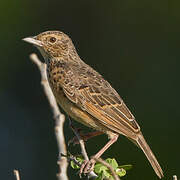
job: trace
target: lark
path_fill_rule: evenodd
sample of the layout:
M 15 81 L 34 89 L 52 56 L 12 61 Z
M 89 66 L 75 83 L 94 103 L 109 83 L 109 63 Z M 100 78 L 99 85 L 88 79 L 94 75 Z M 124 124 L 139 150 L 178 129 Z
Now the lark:
M 55 97 L 58 103 L 70 117 L 86 126 L 94 129 L 98 132 L 108 134 L 109 140 L 105 146 L 93 156 L 98 159 L 113 143 L 117 141 L 119 135 L 124 135 L 140 147 L 146 156 L 155 172 L 159 178 L 163 178 L 163 172 L 156 158 L 144 138 L 139 126 L 134 117 L 118 93 L 100 74 L 88 65 L 80 58 L 69 36 L 62 32 L 58 31 L 47 31 L 35 36 L 22 39 L 32 44 L 38 48 L 44 58 L 47 65 L 47 70 L 48 80 Z M 89 162 L 85 162 L 80 170 L 86 173 L 92 170 L 96 161 L 92 158 Z

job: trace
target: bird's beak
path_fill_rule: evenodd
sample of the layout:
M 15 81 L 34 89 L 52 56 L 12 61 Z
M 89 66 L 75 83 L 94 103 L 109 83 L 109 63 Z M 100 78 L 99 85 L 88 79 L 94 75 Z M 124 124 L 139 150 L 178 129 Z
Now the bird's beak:
M 24 38 L 22 40 L 32 44 L 36 46 L 41 47 L 43 46 L 41 41 L 37 40 L 35 35 L 34 37 L 30 37 Z

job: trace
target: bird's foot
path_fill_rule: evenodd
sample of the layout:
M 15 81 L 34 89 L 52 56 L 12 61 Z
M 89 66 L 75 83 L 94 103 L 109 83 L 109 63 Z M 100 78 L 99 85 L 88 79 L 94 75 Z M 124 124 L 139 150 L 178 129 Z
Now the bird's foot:
M 81 177 L 82 172 L 83 174 L 87 174 L 91 172 L 94 168 L 94 166 L 96 162 L 93 158 L 92 159 L 88 161 L 86 160 L 83 162 L 80 168 L 79 175 Z

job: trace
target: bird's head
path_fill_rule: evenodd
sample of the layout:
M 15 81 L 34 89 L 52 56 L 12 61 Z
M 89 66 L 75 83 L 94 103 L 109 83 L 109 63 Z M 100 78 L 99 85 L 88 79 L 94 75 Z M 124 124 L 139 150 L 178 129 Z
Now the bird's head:
M 67 56 L 70 52 L 71 51 L 73 51 L 74 53 L 75 49 L 74 46 L 71 40 L 67 35 L 62 32 L 58 31 L 48 31 L 41 33 L 36 36 L 24 38 L 23 40 L 27 42 L 32 44 L 38 48 L 45 59 L 54 58 L 59 58 Z

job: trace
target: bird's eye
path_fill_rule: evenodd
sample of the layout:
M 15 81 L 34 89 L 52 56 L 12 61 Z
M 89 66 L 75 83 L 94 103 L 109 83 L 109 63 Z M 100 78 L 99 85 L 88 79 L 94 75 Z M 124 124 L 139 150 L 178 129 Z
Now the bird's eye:
M 51 43 L 55 43 L 56 42 L 56 38 L 54 37 L 52 37 L 49 39 Z

